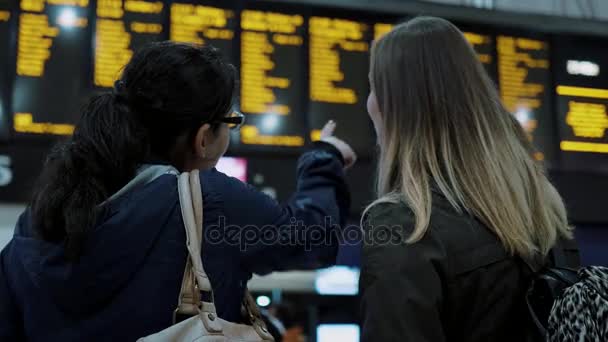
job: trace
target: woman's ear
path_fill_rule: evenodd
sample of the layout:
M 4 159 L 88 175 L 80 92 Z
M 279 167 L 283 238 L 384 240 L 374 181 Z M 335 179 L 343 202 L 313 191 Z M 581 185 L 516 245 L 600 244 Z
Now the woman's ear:
M 193 144 L 194 144 L 193 148 L 194 152 L 197 157 L 202 159 L 206 158 L 206 151 L 208 147 L 212 144 L 213 137 L 213 133 L 210 124 L 207 123 L 199 127 L 194 138 Z

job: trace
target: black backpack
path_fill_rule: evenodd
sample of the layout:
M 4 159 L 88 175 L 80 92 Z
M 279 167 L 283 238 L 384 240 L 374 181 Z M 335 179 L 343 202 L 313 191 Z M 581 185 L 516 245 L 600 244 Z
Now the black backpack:
M 572 262 L 569 262 L 562 248 L 554 248 L 550 253 L 550 266 L 546 266 L 541 268 L 527 263 L 529 267 L 534 273 L 533 277 L 526 294 L 526 301 L 532 324 L 531 331 L 531 341 L 546 341 L 548 335 L 547 331 L 550 313 L 555 302 L 564 292 L 568 288 L 576 283 L 579 279 L 577 270 L 572 267 Z
M 528 265 L 534 272 L 533 278 L 526 294 L 526 300 L 531 319 L 531 333 L 528 341 L 608 341 L 608 268 L 594 266 L 578 269 L 578 251 L 575 246 L 566 247 L 562 244 L 551 251 L 549 266 L 538 268 Z

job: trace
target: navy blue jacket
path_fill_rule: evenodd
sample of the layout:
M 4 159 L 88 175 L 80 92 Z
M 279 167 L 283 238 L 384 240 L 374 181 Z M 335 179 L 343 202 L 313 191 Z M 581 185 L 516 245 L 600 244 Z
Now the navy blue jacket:
M 187 255 L 185 236 L 178 199 L 176 175 L 164 174 L 151 181 L 136 186 L 105 204 L 103 217 L 89 235 L 81 259 L 75 263 L 66 262 L 63 246 L 37 239 L 27 210 L 20 216 L 13 238 L 0 254 L 0 341 L 132 341 L 170 326 L 177 301 Z M 281 205 L 271 198 L 234 178 L 229 177 L 215 170 L 201 172 L 201 184 L 204 196 L 204 220 L 205 238 L 202 248 L 202 258 L 214 290 L 219 317 L 232 321 L 242 321 L 240 308 L 246 284 L 252 275 L 292 269 L 311 269 L 330 265 L 335 262 L 338 243 L 336 238 L 349 210 L 349 197 L 344 178 L 342 162 L 336 150 L 326 147 L 303 153 L 298 164 L 296 193 L 286 204 Z

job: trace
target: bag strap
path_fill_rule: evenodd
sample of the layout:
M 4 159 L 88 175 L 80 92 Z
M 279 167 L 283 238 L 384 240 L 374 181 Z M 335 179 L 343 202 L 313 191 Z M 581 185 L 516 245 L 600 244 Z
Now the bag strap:
M 203 232 L 203 201 L 199 173 L 198 169 L 189 173 L 185 172 L 178 176 L 178 189 L 180 205 L 186 233 L 186 240 L 189 256 L 184 274 L 177 308 L 174 314 L 174 322 L 176 313 L 190 315 L 197 314 L 202 309 L 217 316 L 214 301 L 213 289 L 204 268 L 201 255 Z M 261 336 L 267 336 L 268 332 L 259 310 L 248 289 L 246 289 L 243 304 L 253 326 Z M 200 290 L 210 292 L 210 302 L 203 301 L 200 295 Z
M 199 174 L 197 169 L 190 173 L 184 172 L 178 176 L 178 190 L 180 206 L 186 235 L 186 243 L 189 255 L 186 265 L 178 302 L 178 306 L 174 313 L 174 319 L 177 314 L 192 315 L 197 314 L 200 310 L 202 303 L 200 291 L 205 291 L 211 293 L 211 305 L 206 305 L 214 315 L 216 313 L 213 305 L 213 291 L 208 277 L 204 269 L 201 257 L 202 233 L 203 211 L 203 205 Z
M 537 274 L 545 268 L 548 267 L 576 271 L 580 266 L 580 260 L 578 247 L 574 239 L 571 240 L 560 238 L 550 250 L 546 258 L 543 257 L 537 254 L 531 259 L 520 258 L 526 265 L 533 274 Z
M 199 291 L 193 290 L 196 289 L 196 282 L 194 278 L 194 274 L 192 270 L 191 262 L 188 256 L 178 299 L 178 305 L 173 314 L 173 322 L 175 325 L 178 314 L 191 316 L 199 313 L 199 304 L 201 300 Z
M 566 256 L 564 250 L 561 248 L 553 248 L 550 252 L 550 256 L 553 262 L 554 267 L 567 267 L 568 265 Z
M 203 205 L 201 187 L 198 169 L 190 173 L 186 173 L 180 176 L 180 180 L 183 184 L 184 190 L 184 196 L 189 193 L 189 198 L 184 198 L 185 206 L 188 212 L 186 216 L 188 221 L 185 225 L 187 238 L 187 245 L 193 270 L 197 284 L 200 290 L 213 293 L 210 281 L 204 269 L 201 257 L 203 227 Z M 182 215 L 184 208 L 182 205 Z

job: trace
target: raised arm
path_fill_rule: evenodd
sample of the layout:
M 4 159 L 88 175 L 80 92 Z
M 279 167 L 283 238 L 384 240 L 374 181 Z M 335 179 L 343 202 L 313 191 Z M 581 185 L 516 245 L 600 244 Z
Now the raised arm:
M 338 236 L 349 212 L 350 198 L 344 176 L 342 156 L 334 146 L 323 142 L 318 142 L 313 145 L 312 150 L 303 154 L 298 161 L 296 191 L 286 203 L 280 204 L 267 195 L 246 184 L 215 171 L 202 174 L 203 191 L 210 188 L 219 194 L 223 203 L 223 213 L 216 218 L 218 224 L 208 225 L 206 235 L 211 236 L 209 229 L 221 229 L 215 236 L 221 236 L 229 244 L 239 249 L 238 253 L 247 270 L 254 273 L 263 274 L 278 270 L 299 269 L 311 269 L 334 264 L 337 252 Z

